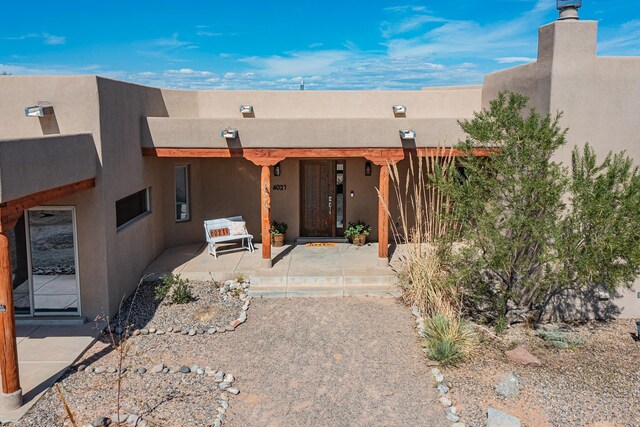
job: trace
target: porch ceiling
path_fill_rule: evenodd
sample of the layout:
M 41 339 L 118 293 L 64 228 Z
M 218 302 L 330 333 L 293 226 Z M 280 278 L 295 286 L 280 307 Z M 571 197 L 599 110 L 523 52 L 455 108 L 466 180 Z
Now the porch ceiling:
M 142 146 L 149 148 L 360 148 L 403 148 L 403 142 L 398 134 L 400 129 L 413 129 L 417 134 L 416 140 L 409 143 L 415 147 L 433 147 L 444 144 L 451 145 L 463 136 L 456 119 L 415 119 L 403 118 L 381 119 L 260 119 L 256 118 L 222 119 L 196 119 L 147 117 L 142 119 Z M 238 139 L 227 140 L 220 136 L 220 131 L 229 127 L 238 129 Z

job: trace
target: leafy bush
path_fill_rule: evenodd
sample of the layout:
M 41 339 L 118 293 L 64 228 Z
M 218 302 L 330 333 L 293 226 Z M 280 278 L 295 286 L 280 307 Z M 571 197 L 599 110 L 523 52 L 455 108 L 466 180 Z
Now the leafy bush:
M 285 222 L 280 223 L 273 221 L 270 228 L 270 233 L 271 235 L 280 234 L 285 234 L 288 228 L 288 226 Z
M 440 184 L 454 204 L 453 220 L 462 225 L 462 248 L 453 261 L 457 281 L 466 288 L 466 306 L 490 322 L 506 319 L 506 324 L 523 321 L 532 324 L 539 322 L 555 298 L 567 292 L 581 292 L 603 285 L 612 293 L 622 286 L 630 287 L 640 271 L 640 172 L 624 153 L 608 155 L 601 164 L 597 162 L 594 150 L 587 145 L 573 150 L 571 169 L 553 159 L 558 149 L 566 144 L 566 130 L 559 127 L 560 112 L 554 116 L 538 114 L 535 110 L 528 110 L 528 99 L 522 95 L 503 92 L 472 119 L 459 122 L 468 137 L 456 147 L 466 155 L 459 157 L 459 165 Z M 478 156 L 478 150 L 490 156 Z
M 458 317 L 448 316 L 437 314 L 425 320 L 422 329 L 422 336 L 424 336 L 425 352 L 430 359 L 435 360 L 445 365 L 454 365 L 460 363 L 470 356 L 474 348 L 475 340 L 475 336 L 467 322 Z
M 175 275 L 169 274 L 161 276 L 161 282 L 156 287 L 155 297 L 156 301 L 163 301 L 168 297 L 169 304 L 184 304 L 190 302 L 194 299 L 189 281 L 181 278 L 179 274 Z
M 169 293 L 173 284 L 174 279 L 172 275 L 163 275 L 160 279 L 160 283 L 157 284 L 155 290 L 155 300 L 160 302 L 164 300 Z
M 359 220 L 354 223 L 352 221 L 345 230 L 344 234 L 345 238 L 351 238 L 359 236 L 363 234 L 368 237 L 371 231 L 371 226 L 367 224 L 364 220 Z

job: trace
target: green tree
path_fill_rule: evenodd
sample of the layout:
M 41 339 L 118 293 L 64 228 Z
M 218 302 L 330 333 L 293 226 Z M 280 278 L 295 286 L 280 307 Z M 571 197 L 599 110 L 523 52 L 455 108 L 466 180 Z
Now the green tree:
M 459 122 L 467 137 L 457 147 L 468 154 L 460 158 L 460 167 L 442 185 L 454 204 L 454 219 L 462 225 L 462 242 L 452 259 L 459 283 L 466 289 L 466 300 L 468 308 L 498 325 L 520 321 L 539 322 L 554 298 L 570 290 L 579 291 L 598 286 L 614 291 L 621 286 L 629 286 L 640 272 L 640 178 L 638 170 L 624 154 L 608 155 L 602 164 L 598 164 L 593 149 L 587 145 L 581 150 L 574 148 L 571 173 L 566 166 L 552 160 L 554 153 L 566 143 L 566 130 L 559 126 L 560 115 L 540 115 L 534 110 L 527 110 L 528 98 L 515 93 L 503 92 L 472 119 Z M 491 149 L 489 158 L 475 155 L 477 149 Z

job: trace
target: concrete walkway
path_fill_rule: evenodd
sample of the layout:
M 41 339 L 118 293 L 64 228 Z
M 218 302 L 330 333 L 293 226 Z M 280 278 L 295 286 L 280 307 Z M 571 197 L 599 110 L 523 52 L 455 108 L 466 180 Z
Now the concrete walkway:
M 179 273 L 182 277 L 197 280 L 224 280 L 241 275 L 251 279 L 251 295 L 261 297 L 322 296 L 397 296 L 396 274 L 390 266 L 378 266 L 377 242 L 360 247 L 344 243 L 337 243 L 328 246 L 298 245 L 288 245 L 278 248 L 272 248 L 273 267 L 269 269 L 260 268 L 261 259 L 260 246 L 252 253 L 242 250 L 220 254 L 217 259 L 208 254 L 206 244 L 194 244 L 168 249 L 145 272 L 155 277 L 165 273 Z M 395 264 L 393 257 L 391 265 Z
M 33 325 L 17 325 L 18 354 L 20 378 L 24 402 L 22 407 L 15 411 L 0 414 L 0 422 L 15 421 L 30 409 L 45 391 L 54 384 L 70 365 L 94 343 L 99 333 L 95 325 L 91 323 L 80 325 L 67 325 L 55 326 Z
M 417 343 L 410 310 L 392 298 L 356 297 L 352 298 L 305 298 L 259 299 L 253 301 L 247 324 L 232 333 L 216 336 L 215 350 L 209 355 L 201 354 L 196 362 L 206 365 L 211 363 L 237 375 L 238 385 L 242 391 L 233 401 L 225 426 L 447 426 L 444 409 L 439 405 L 437 393 L 431 382 L 425 356 Z

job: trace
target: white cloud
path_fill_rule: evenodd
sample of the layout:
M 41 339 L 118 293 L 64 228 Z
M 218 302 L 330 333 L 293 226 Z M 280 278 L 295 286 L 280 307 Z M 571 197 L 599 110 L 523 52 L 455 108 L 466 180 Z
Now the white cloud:
M 601 29 L 600 33 L 603 40 L 598 43 L 598 52 L 603 55 L 640 55 L 640 19 L 637 19 L 625 22 L 618 26 Z
M 209 37 L 215 37 L 222 36 L 223 34 L 219 32 L 203 31 L 198 31 L 197 34 L 198 36 Z
M 257 57 L 255 56 L 241 59 L 241 61 L 249 65 L 258 69 L 263 75 L 270 76 L 296 75 L 327 74 L 335 71 L 339 68 L 338 64 L 348 59 L 350 55 L 347 51 L 333 50 L 325 50 L 323 51 L 314 51 L 294 52 L 284 56 Z
M 495 61 L 502 64 L 521 63 L 528 63 L 536 61 L 536 58 L 528 57 L 520 57 L 514 56 L 516 57 L 503 57 L 495 58 Z
M 62 36 L 53 35 L 48 33 L 29 33 L 24 35 L 18 36 L 8 37 L 2 38 L 5 40 L 13 40 L 17 41 L 31 39 L 41 39 L 44 44 L 51 45 L 62 45 L 66 43 L 66 37 Z
M 57 36 L 46 33 L 43 34 L 44 42 L 45 44 L 50 45 L 61 45 L 66 43 L 66 37 L 61 36 Z

